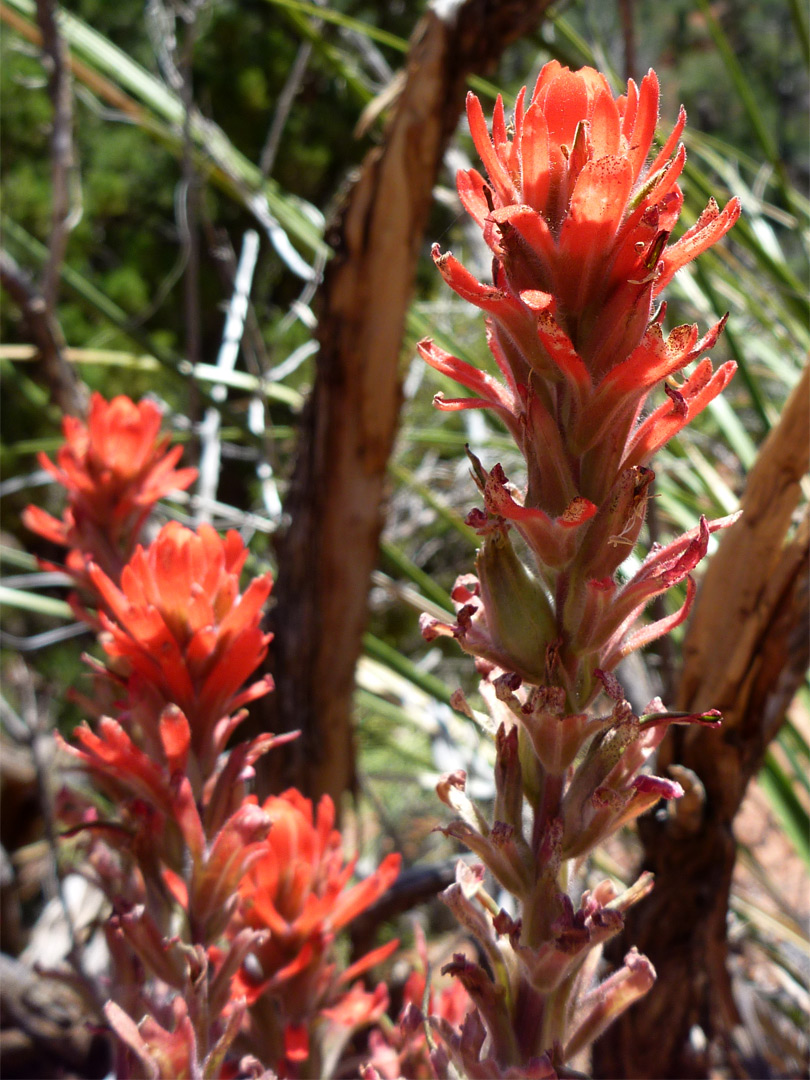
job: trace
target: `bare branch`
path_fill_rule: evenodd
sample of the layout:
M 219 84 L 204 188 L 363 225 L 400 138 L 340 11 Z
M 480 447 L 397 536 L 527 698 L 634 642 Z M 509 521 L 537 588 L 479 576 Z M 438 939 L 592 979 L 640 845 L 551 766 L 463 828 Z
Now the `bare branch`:
M 49 389 L 53 399 L 63 413 L 82 416 L 86 409 L 86 397 L 74 370 L 64 357 L 64 340 L 59 326 L 52 312 L 31 278 L 7 252 L 0 250 L 0 284 L 19 308 L 30 340 L 38 350 L 38 373 L 41 380 Z
M 49 314 L 54 312 L 58 292 L 61 266 L 64 260 L 69 234 L 81 218 L 81 196 L 73 137 L 73 97 L 69 53 L 59 28 L 55 0 L 37 0 L 37 19 L 42 37 L 43 60 L 48 74 L 48 88 L 53 107 L 53 119 L 51 137 L 52 221 L 49 243 L 49 256 L 42 279 L 42 294 Z
M 618 0 L 624 46 L 624 76 L 627 80 L 636 78 L 637 59 L 636 54 L 636 34 L 634 16 L 634 0 Z
M 283 131 L 287 121 L 291 107 L 303 80 L 312 50 L 312 43 L 303 41 L 299 48 L 291 69 L 277 101 L 275 112 L 261 153 L 259 165 L 262 175 L 267 178 L 272 171 Z

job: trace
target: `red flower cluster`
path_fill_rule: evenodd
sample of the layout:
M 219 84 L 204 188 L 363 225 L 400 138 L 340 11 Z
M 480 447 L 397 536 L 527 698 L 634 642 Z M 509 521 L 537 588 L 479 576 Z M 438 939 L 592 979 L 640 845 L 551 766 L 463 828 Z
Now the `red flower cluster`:
M 489 183 L 475 170 L 458 174 L 459 195 L 495 255 L 494 284 L 482 285 L 450 255 L 433 248 L 437 266 L 453 290 L 489 315 L 489 344 L 506 386 L 426 341 L 419 348 L 428 363 L 478 393 L 478 399 L 435 400 L 441 409 L 491 407 L 500 414 L 527 458 L 530 480 L 525 504 L 558 516 L 578 497 L 600 505 L 620 470 L 642 465 L 725 387 L 735 369 L 727 363 L 714 375 L 707 359 L 643 424 L 637 424 L 649 391 L 712 347 L 723 324 L 699 340 L 696 327 L 678 327 L 665 339 L 660 326 L 665 308 L 652 318 L 652 301 L 678 270 L 719 239 L 740 216 L 739 200 L 733 199 L 721 213 L 713 199 L 696 224 L 674 244 L 668 244 L 684 200 L 678 184 L 686 153 L 677 143 L 686 121 L 684 111 L 662 150 L 647 164 L 658 115 L 658 81 L 651 70 L 638 89 L 631 79 L 625 95 L 615 100 L 604 76 L 589 67 L 573 73 L 555 61 L 544 66 L 524 113 L 525 87 L 517 99 L 512 138 L 506 126 L 502 101 L 497 99 L 491 139 L 477 97 L 468 95 L 468 114 L 474 142 L 489 175 Z
M 223 540 L 212 527 L 203 524 L 196 533 L 173 521 L 164 526 L 147 550 L 139 546 L 122 572 L 120 589 L 94 562 L 88 568 L 89 577 L 111 615 L 101 612 L 102 644 L 110 660 L 110 670 L 127 688 L 129 718 L 141 729 L 147 751 L 159 752 L 157 724 L 165 706 L 171 703 L 183 711 L 191 726 L 191 747 L 202 775 L 207 775 L 244 713 L 237 712 L 243 705 L 269 692 L 273 682 L 268 675 L 247 688 L 241 688 L 266 655 L 270 636 L 260 629 L 262 610 L 273 584 L 269 573 L 253 579 L 241 595 L 238 582 L 248 553 L 238 532 L 230 531 Z
M 282 1015 L 284 1047 L 267 1045 L 267 1060 L 278 1060 L 280 1048 L 287 1063 L 308 1062 L 304 1076 L 328 1073 L 323 1059 L 335 1060 L 352 1027 L 378 1019 L 389 1003 L 384 984 L 368 994 L 359 983 L 347 990 L 348 983 L 391 954 L 399 942 L 391 941 L 337 973 L 332 951 L 336 933 L 374 903 L 388 889 L 399 873 L 400 855 L 388 855 L 373 874 L 350 887 L 356 860 L 344 861 L 342 837 L 334 827 L 334 806 L 329 796 L 323 796 L 313 817 L 312 802 L 293 789 L 267 800 L 262 807 L 272 823 L 259 855 L 240 885 L 242 919 L 255 931 L 270 930 L 254 954 L 257 965 L 241 974 L 240 991 L 254 1007 L 253 1016 L 258 1035 L 277 1030 L 265 1016 L 261 995 Z M 317 1017 L 327 1028 L 314 1057 L 307 1032 Z
M 87 425 L 75 417 L 64 417 L 63 428 L 66 442 L 58 451 L 55 465 L 43 452 L 39 456 L 40 464 L 68 491 L 68 504 L 61 521 L 33 505 L 24 512 L 24 520 L 28 527 L 51 542 L 70 548 L 66 567 L 78 582 L 87 584 L 86 562 L 92 559 L 116 582 L 137 543 L 144 523 L 156 502 L 171 491 L 186 489 L 198 475 L 194 468 L 174 469 L 183 451 L 179 446 L 168 451 L 169 437 L 160 438 L 162 417 L 159 408 L 147 399 L 136 404 L 126 396 L 118 396 L 108 403 L 97 393 L 92 394 Z
M 602 944 L 622 928 L 624 910 L 650 886 L 644 881 L 618 898 L 607 883 L 582 894 L 578 910 L 561 886 L 564 867 L 661 799 L 683 794 L 677 782 L 640 772 L 670 723 L 718 724 L 719 714 L 672 715 L 656 700 L 635 716 L 612 670 L 625 655 L 673 629 L 686 617 L 696 591 L 690 574 L 706 554 L 710 535 L 736 518 L 707 522 L 649 554 L 636 573 L 617 580 L 616 572 L 635 546 L 642 530 L 653 474 L 648 461 L 725 388 L 736 367 L 726 362 L 715 372 L 704 353 L 715 345 L 724 319 L 701 337 L 695 325 L 663 331 L 665 305 L 654 311 L 652 302 L 677 271 L 725 234 L 741 213 L 735 198 L 720 212 L 713 199 L 693 227 L 670 243 L 684 200 L 677 182 L 684 167 L 683 113 L 659 153 L 650 155 L 658 116 L 658 82 L 653 72 L 615 99 L 604 76 L 588 67 L 574 73 L 553 60 L 543 68 L 530 98 L 521 90 L 509 128 L 499 97 L 489 134 L 478 99 L 468 95 L 469 126 L 488 178 L 473 170 L 458 175 L 459 195 L 493 253 L 493 284 L 482 284 L 449 253 L 432 252 L 438 269 L 456 293 L 487 313 L 487 337 L 500 380 L 424 340 L 418 347 L 428 364 L 472 390 L 477 397 L 434 400 L 439 409 L 491 408 L 501 418 L 526 460 L 527 482 L 523 491 L 509 481 L 500 463 L 489 469 L 469 454 L 484 506 L 467 517 L 482 539 L 474 575 L 459 577 L 452 594 L 457 610 L 455 623 L 422 616 L 424 636 L 451 635 L 478 660 L 481 688 L 495 727 L 495 798 L 491 822 L 468 796 L 462 770 L 441 777 L 437 794 L 458 817 L 442 830 L 471 849 L 514 900 L 517 918 L 508 916 L 483 889 L 483 866 L 459 868 L 457 882 L 442 897 L 475 938 L 488 966 L 458 956 L 445 969 L 460 979 L 476 1006 L 459 1027 L 430 1016 L 442 1045 L 430 1058 L 441 1076 L 451 1060 L 462 1075 L 526 1077 L 569 1075 L 569 1059 L 588 1045 L 610 1020 L 650 988 L 655 974 L 648 960 L 631 951 L 619 973 L 594 986 Z M 683 582 L 687 592 L 680 610 L 649 625 L 636 626 L 650 600 Z M 587 711 L 602 689 L 614 700 L 608 716 L 593 716 Z M 660 385 L 666 397 L 647 414 L 649 395 Z M 531 561 L 525 565 L 511 540 L 517 532 Z M 694 362 L 692 373 L 676 383 L 676 374 Z
M 403 1004 L 397 1028 L 389 1022 L 371 1031 L 369 1036 L 370 1064 L 361 1074 L 364 1080 L 397 1080 L 401 1077 L 407 1077 L 411 1080 L 432 1080 L 437 1074 L 430 1060 L 430 1048 L 425 1034 L 426 1020 L 421 1011 L 427 1001 L 429 1017 L 453 1030 L 462 1025 L 466 1017 L 475 1007 L 462 982 L 442 980 L 445 984 L 429 985 L 430 970 L 426 940 L 420 926 L 415 924 L 416 947 L 420 964 L 409 976 L 403 989 Z

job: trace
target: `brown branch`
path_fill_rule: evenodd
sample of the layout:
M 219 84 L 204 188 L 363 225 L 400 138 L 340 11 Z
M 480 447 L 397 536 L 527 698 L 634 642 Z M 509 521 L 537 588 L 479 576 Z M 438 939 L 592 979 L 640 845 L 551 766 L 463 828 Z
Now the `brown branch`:
M 76 181 L 77 167 L 73 138 L 73 100 L 69 53 L 58 25 L 55 3 L 51 0 L 37 0 L 37 19 L 40 30 L 44 65 L 48 74 L 48 88 L 53 108 L 51 139 L 51 229 L 49 239 L 49 257 L 43 273 L 41 290 L 49 314 L 54 312 L 58 291 L 61 267 L 65 256 L 69 233 L 78 219 L 73 205 L 78 188 Z
M 36 366 L 39 380 L 49 388 L 52 398 L 64 414 L 82 416 L 86 408 L 86 396 L 74 370 L 64 357 L 64 342 L 60 328 L 42 295 L 31 278 L 7 252 L 0 250 L 0 284 L 20 310 L 29 339 L 38 351 Z
M 52 187 L 51 231 L 48 241 L 48 256 L 39 287 L 6 251 L 0 252 L 0 283 L 19 308 L 30 340 L 38 349 L 37 377 L 49 389 L 52 399 L 64 414 L 83 415 L 86 409 L 87 397 L 74 369 L 66 362 L 63 351 L 65 344 L 55 313 L 60 277 L 69 233 L 78 218 L 74 211 L 77 171 L 73 140 L 72 88 L 70 74 L 70 57 L 59 29 L 54 0 L 37 0 L 38 29 L 28 24 L 27 36 L 41 46 L 53 111 L 50 155 Z M 2 5 L 2 18 L 24 32 L 8 10 Z
M 806 510 L 789 540 L 810 453 L 810 427 L 807 404 L 810 381 L 807 368 L 783 411 L 780 423 L 769 435 L 749 476 L 742 503 L 743 517 L 725 536 L 708 568 L 685 647 L 685 664 L 677 707 L 690 712 L 718 706 L 725 717 L 720 733 L 693 727 L 666 741 L 659 757 L 659 772 L 676 763 L 693 771 L 706 792 L 702 812 L 688 819 L 676 811 L 663 822 L 652 815 L 639 822 L 645 851 L 644 867 L 657 875 L 654 893 L 630 912 L 625 933 L 614 951 L 617 957 L 633 943 L 650 957 L 659 974 L 652 991 L 612 1027 L 595 1048 L 596 1077 L 707 1076 L 710 1053 L 732 1053 L 732 1029 L 740 1021 L 727 969 L 726 919 L 735 855 L 733 822 L 751 778 L 760 770 L 768 744 L 780 728 L 787 708 L 805 676 L 808 664 L 810 519 Z M 707 1035 L 707 1050 L 696 1051 L 688 1035 L 695 1024 Z
M 369 580 L 376 559 L 387 462 L 395 435 L 400 402 L 399 358 L 405 318 L 424 231 L 443 154 L 459 117 L 467 74 L 487 69 L 508 44 L 537 25 L 549 0 L 465 0 L 444 19 L 431 9 L 420 21 L 411 40 L 402 90 L 393 108 L 381 145 L 369 154 L 334 223 L 329 238 L 335 253 L 327 268 L 320 297 L 319 358 L 313 393 L 302 425 L 297 463 L 286 507 L 292 522 L 279 550 L 274 671 L 277 687 L 264 710 L 256 710 L 255 721 L 260 728 L 303 729 L 303 735 L 285 754 L 268 755 L 259 785 L 265 789 L 293 783 L 313 797 L 328 791 L 336 801 L 354 783 L 350 713 L 356 662 L 366 621 Z
M 636 35 L 634 15 L 634 0 L 618 0 L 624 48 L 624 76 L 626 80 L 635 79 L 637 67 L 636 50 Z

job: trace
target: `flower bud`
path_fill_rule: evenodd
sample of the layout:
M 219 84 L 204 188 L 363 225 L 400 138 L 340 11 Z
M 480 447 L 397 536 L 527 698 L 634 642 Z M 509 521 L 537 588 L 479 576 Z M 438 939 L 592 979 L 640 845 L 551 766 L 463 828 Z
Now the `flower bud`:
M 530 573 L 517 556 L 505 530 L 498 530 L 485 537 L 477 558 L 476 565 L 489 633 L 495 652 L 501 656 L 500 666 L 517 673 L 529 682 L 538 683 L 544 679 L 546 647 L 556 636 L 555 620 L 548 597 L 541 583 Z

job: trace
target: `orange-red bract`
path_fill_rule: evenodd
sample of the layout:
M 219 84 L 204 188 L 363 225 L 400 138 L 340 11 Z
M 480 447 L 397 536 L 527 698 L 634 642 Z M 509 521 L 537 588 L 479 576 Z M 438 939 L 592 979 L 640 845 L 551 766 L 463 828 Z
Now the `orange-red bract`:
M 266 852 L 252 866 L 240 886 L 245 921 L 255 929 L 270 929 L 271 937 L 258 953 L 265 981 L 272 979 L 278 984 L 299 973 L 322 954 L 337 932 L 377 900 L 396 878 L 401 860 L 398 854 L 387 855 L 376 871 L 355 885 L 349 885 L 356 859 L 345 861 L 341 834 L 334 826 L 334 806 L 329 796 L 322 796 L 314 816 L 312 802 L 294 788 L 278 796 L 271 796 L 262 806 L 273 823 L 264 844 Z M 359 974 L 361 969 L 355 964 L 349 977 Z
M 183 448 L 168 449 L 169 438 L 159 436 L 163 416 L 157 405 L 146 399 L 137 404 L 123 394 L 107 402 L 99 393 L 92 395 L 87 423 L 70 416 L 63 418 L 63 430 L 66 441 L 57 453 L 55 464 L 43 452 L 39 456 L 40 464 L 67 490 L 68 504 L 61 521 L 34 505 L 23 513 L 27 526 L 52 542 L 69 547 L 68 568 L 79 581 L 86 582 L 85 563 L 91 558 L 117 582 L 122 568 L 137 544 L 143 523 L 156 502 L 171 491 L 186 489 L 198 474 L 194 468 L 175 469 Z
M 433 252 L 438 269 L 455 292 L 487 313 L 489 344 L 504 383 L 427 341 L 420 343 L 421 356 L 434 368 L 470 388 L 477 397 L 435 400 L 440 409 L 491 408 L 500 415 L 526 457 L 529 472 L 526 505 L 557 518 L 578 496 L 600 506 L 622 470 L 646 464 L 656 450 L 694 418 L 728 383 L 736 367 L 728 361 L 716 373 L 705 358 L 682 386 L 671 385 L 667 400 L 640 424 L 649 392 L 714 346 L 723 321 L 701 338 L 696 327 L 681 326 L 665 336 L 661 326 L 665 308 L 653 312 L 653 301 L 677 270 L 719 239 L 739 218 L 740 202 L 733 198 L 721 213 L 713 199 L 696 224 L 674 243 L 668 243 L 684 201 L 678 182 L 686 156 L 678 141 L 685 122 L 684 112 L 658 154 L 650 154 L 658 115 L 659 83 L 651 70 L 638 87 L 631 79 L 626 94 L 615 99 L 604 76 L 589 67 L 573 72 L 553 60 L 543 68 L 528 104 L 525 89 L 518 95 L 512 128 L 507 128 L 502 100 L 497 100 L 490 135 L 477 97 L 468 95 L 468 116 L 474 142 L 489 178 L 473 170 L 458 173 L 460 201 L 479 225 L 494 255 L 492 284 L 482 284 L 449 253 Z
M 111 614 L 101 613 L 102 643 L 115 676 L 127 686 L 129 719 L 140 728 L 147 751 L 157 756 L 164 750 L 157 725 L 167 704 L 177 705 L 189 722 L 192 752 L 198 757 L 202 776 L 209 776 L 215 761 L 241 717 L 237 712 L 246 703 L 268 692 L 273 687 L 269 675 L 243 690 L 243 685 L 265 657 L 270 636 L 261 630 L 262 609 L 273 585 L 269 573 L 253 579 L 243 594 L 239 590 L 239 577 L 248 553 L 238 532 L 230 531 L 223 540 L 212 527 L 202 524 L 196 532 L 170 521 L 146 550 L 140 546 L 122 572 L 120 589 L 96 564 L 89 565 L 90 578 Z

